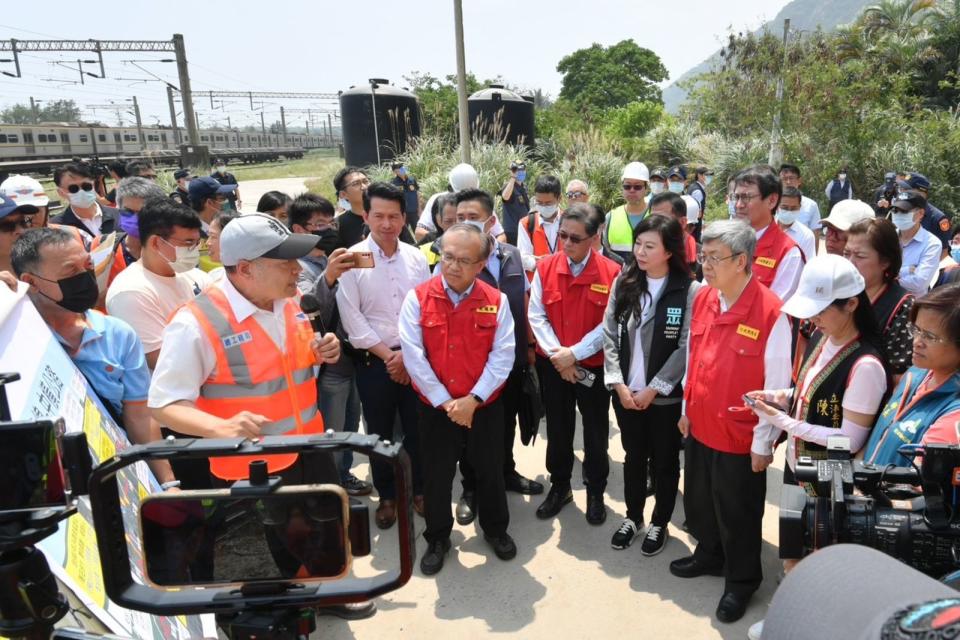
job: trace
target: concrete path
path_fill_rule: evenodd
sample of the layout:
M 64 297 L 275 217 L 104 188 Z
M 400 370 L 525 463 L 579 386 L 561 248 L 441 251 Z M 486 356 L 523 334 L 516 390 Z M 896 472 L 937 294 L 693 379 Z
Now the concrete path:
M 293 197 L 297 196 L 307 191 L 305 181 L 313 179 L 309 177 L 300 177 L 296 178 L 281 178 L 258 180 L 240 181 L 239 188 L 243 204 L 242 209 L 243 213 L 252 213 L 256 211 L 257 203 L 264 193 L 275 190 L 283 192 Z

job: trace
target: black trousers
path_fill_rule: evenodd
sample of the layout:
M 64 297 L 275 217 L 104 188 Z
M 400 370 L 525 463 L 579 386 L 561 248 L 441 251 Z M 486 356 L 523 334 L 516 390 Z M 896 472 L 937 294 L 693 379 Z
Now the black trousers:
M 516 464 L 513 452 L 517 426 L 517 420 L 522 392 L 524 367 L 517 367 L 512 370 L 499 397 L 502 406 L 503 424 L 503 471 L 504 479 L 516 473 Z M 460 458 L 459 464 L 462 478 L 462 484 L 464 491 L 476 491 L 475 471 L 471 465 L 465 449 Z
M 443 410 L 435 408 L 423 402 L 419 404 L 419 424 L 423 471 L 426 528 L 423 536 L 429 543 L 448 539 L 453 527 L 451 504 L 452 489 L 458 460 L 464 452 L 474 471 L 479 523 L 485 534 L 499 536 L 506 532 L 509 520 L 502 467 L 503 418 L 500 399 L 475 411 L 471 428 L 465 428 L 451 421 Z
M 537 355 L 537 368 L 541 382 L 546 412 L 547 444 L 546 465 L 552 485 L 562 489 L 570 486 L 574 461 L 573 443 L 574 439 L 577 408 L 582 416 L 584 449 L 583 474 L 588 493 L 600 496 L 605 491 L 609 469 L 608 445 L 609 431 L 608 415 L 610 394 L 603 383 L 603 368 L 588 368 L 596 377 L 591 387 L 578 383 L 571 383 L 564 381 L 549 360 Z
M 666 405 L 651 404 L 646 410 L 640 411 L 624 409 L 617 395 L 613 393 L 613 404 L 621 435 L 621 441 L 625 451 L 624 472 L 625 498 L 627 509 L 627 517 L 637 523 L 643 522 L 646 497 L 646 480 L 648 468 L 648 456 L 655 484 L 655 505 L 651 520 L 652 525 L 664 526 L 669 523 L 675 506 L 680 477 L 679 456 L 681 445 L 681 435 L 677 426 L 681 413 L 681 403 Z
M 403 446 L 411 459 L 413 492 L 415 496 L 422 494 L 419 435 L 417 426 L 419 399 L 411 385 L 399 385 L 390 378 L 384 362 L 376 356 L 370 355 L 357 360 L 357 384 L 363 413 L 370 434 L 379 436 L 383 440 L 393 441 L 394 425 L 399 414 L 403 435 Z M 381 500 L 392 500 L 396 498 L 393 474 L 390 465 L 383 461 L 371 460 L 373 482 Z
M 693 556 L 710 565 L 724 564 L 725 591 L 746 595 L 753 593 L 762 583 L 761 553 L 762 537 L 762 519 L 764 511 L 766 487 L 766 472 L 753 473 L 749 454 L 731 454 L 712 449 L 691 436 L 686 439 L 685 456 L 684 506 L 690 533 L 699 541 Z

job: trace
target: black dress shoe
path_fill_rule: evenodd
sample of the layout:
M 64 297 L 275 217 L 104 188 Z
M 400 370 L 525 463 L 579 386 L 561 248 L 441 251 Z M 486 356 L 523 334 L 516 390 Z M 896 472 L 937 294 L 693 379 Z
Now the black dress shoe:
M 421 559 L 420 567 L 423 574 L 428 576 L 436 574 L 442 569 L 444 562 L 444 558 L 451 547 L 451 543 L 449 538 L 441 541 L 435 541 L 429 544 L 426 552 Z
M 706 564 L 695 558 L 695 556 L 689 556 L 672 561 L 669 566 L 671 574 L 683 578 L 693 578 L 705 575 L 716 576 L 723 576 L 723 569 L 722 565 L 712 565 Z
M 517 551 L 517 547 L 511 536 L 506 533 L 496 536 L 492 536 L 484 534 L 485 539 L 493 549 L 497 557 L 502 560 L 509 560 L 515 558 Z
M 719 621 L 726 623 L 731 623 L 736 621 L 743 617 L 750 599 L 750 595 L 744 595 L 733 592 L 725 592 L 718 605 L 716 612 L 716 616 Z
M 543 484 L 537 481 L 524 477 L 517 472 L 505 478 L 505 486 L 506 490 L 526 495 L 538 495 L 544 493 L 544 488 Z
M 599 525 L 605 522 L 606 516 L 603 494 L 588 494 L 587 497 L 586 519 L 589 524 L 594 525 Z
M 359 620 L 368 618 L 372 616 L 376 613 L 376 604 L 371 600 L 359 603 L 349 603 L 345 604 L 316 607 L 315 611 L 317 616 L 335 616 L 347 620 Z
M 537 509 L 536 514 L 539 519 L 547 519 L 556 516 L 565 505 L 573 501 L 573 497 L 571 489 L 567 487 L 560 489 L 552 487 L 543 503 Z
M 465 491 L 462 494 L 456 506 L 455 515 L 457 523 L 461 525 L 469 525 L 475 520 L 476 494 L 472 491 Z

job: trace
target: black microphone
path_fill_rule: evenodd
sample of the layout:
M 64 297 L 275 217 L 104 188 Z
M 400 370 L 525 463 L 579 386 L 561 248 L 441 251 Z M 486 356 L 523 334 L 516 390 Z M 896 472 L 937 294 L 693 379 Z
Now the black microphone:
M 321 317 L 321 307 L 320 302 L 316 296 L 312 294 L 303 294 L 300 300 L 300 308 L 309 320 L 314 331 L 322 335 L 327 333 L 325 326 Z

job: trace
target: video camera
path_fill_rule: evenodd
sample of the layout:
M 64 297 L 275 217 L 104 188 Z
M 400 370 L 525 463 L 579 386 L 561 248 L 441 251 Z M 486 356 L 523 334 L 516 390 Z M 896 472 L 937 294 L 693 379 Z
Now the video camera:
M 879 466 L 850 459 L 849 440 L 843 436 L 828 439 L 827 459 L 815 460 L 801 456 L 794 471 L 798 482 L 805 483 L 816 493 L 811 496 L 803 486 L 785 485 L 782 490 L 780 518 L 780 558 L 799 559 L 817 549 L 836 543 L 861 544 L 881 551 L 932 577 L 940 578 L 960 566 L 960 447 L 949 445 L 903 445 L 898 452 L 910 458 L 918 456 L 923 459 L 920 467 Z
M 0 475 L 6 477 L 0 497 L 0 637 L 85 637 L 83 632 L 54 630 L 54 626 L 69 610 L 43 553 L 32 545 L 57 532 L 58 523 L 77 513 L 79 496 L 89 495 L 105 593 L 116 605 L 156 615 L 215 613 L 218 626 L 232 639 L 304 638 L 316 628 L 314 607 L 364 601 L 403 586 L 411 577 L 415 554 L 410 463 L 399 444 L 382 443 L 376 436 L 331 432 L 310 436 L 269 436 L 256 441 L 242 439 L 172 439 L 131 446 L 94 468 L 84 432 L 63 434 L 63 420 L 11 421 L 3 385 L 19 379 L 18 374 L 0 374 L 0 425 L 5 443 L 0 449 Z M 397 488 L 399 566 L 368 577 L 351 577 L 352 559 L 372 553 L 367 505 L 350 498 L 338 484 L 285 484 L 280 477 L 269 475 L 263 456 L 294 453 L 300 456 L 321 456 L 347 449 L 391 464 Z M 175 491 L 148 495 L 139 503 L 139 531 L 127 531 L 122 515 L 132 507 L 130 496 L 121 488 L 120 471 L 141 461 L 200 459 L 251 455 L 249 478 L 220 489 Z M 132 559 L 128 543 L 142 549 L 143 564 Z

